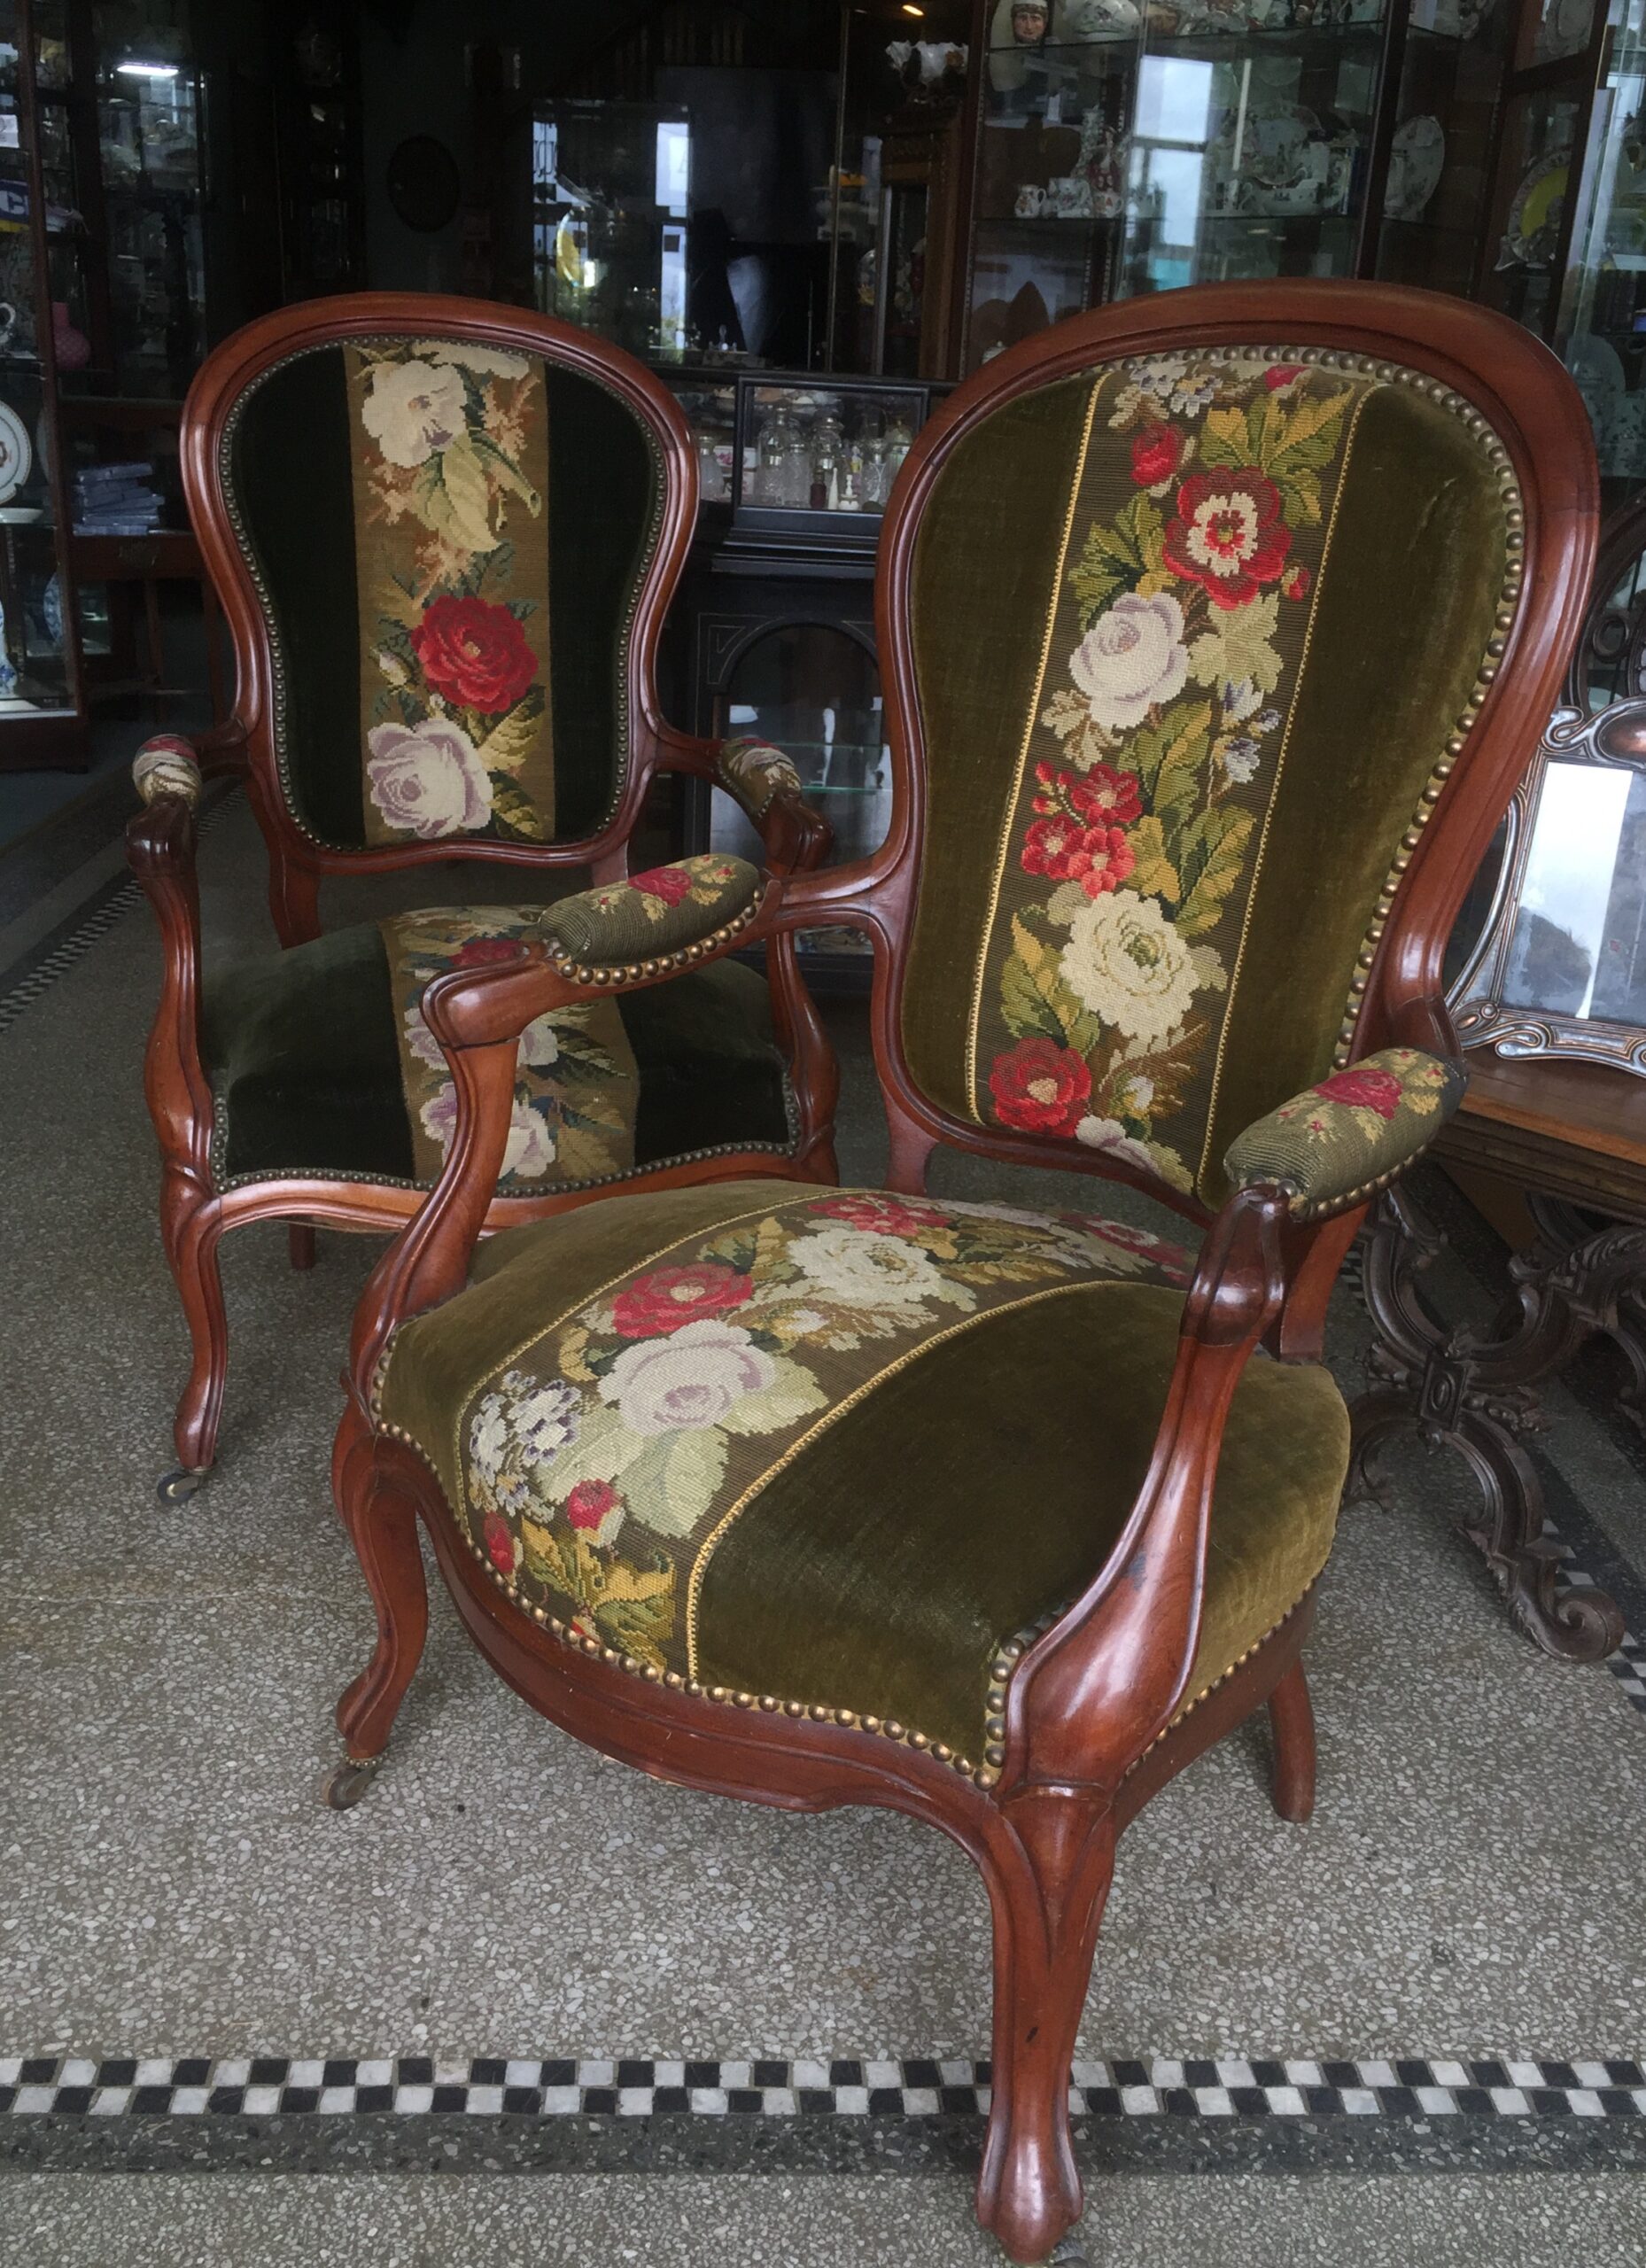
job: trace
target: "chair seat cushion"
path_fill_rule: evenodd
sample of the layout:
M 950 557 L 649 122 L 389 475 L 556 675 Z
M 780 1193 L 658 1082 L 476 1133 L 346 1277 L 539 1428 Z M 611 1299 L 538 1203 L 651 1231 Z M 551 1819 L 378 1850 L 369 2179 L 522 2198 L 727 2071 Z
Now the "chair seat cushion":
M 1188 1255 L 1144 1231 L 1092 1217 L 754 1183 L 629 1196 L 501 1234 L 482 1247 L 466 1291 L 399 1331 L 377 1384 L 378 1416 L 434 1466 L 459 1529 L 524 1612 L 600 1640 L 637 1665 L 745 1694 L 896 1722 L 967 1759 L 981 1760 L 990 1668 L 1002 1643 L 1075 1597 L 1105 1562 L 1145 1473 L 1176 1353 Z M 1189 1698 L 1214 1682 L 1295 1605 L 1326 1561 L 1347 1457 L 1347 1415 L 1328 1372 L 1257 1358 L 1238 1389 L 1218 1475 L 1203 1635 Z
M 423 1184 L 404 1075 L 402 1019 L 384 935 L 426 920 L 419 915 L 332 931 L 308 944 L 223 967 L 207 980 L 203 1014 L 205 1056 L 217 1100 L 216 1179 L 287 1174 L 366 1177 Z M 767 988 L 759 970 L 724 959 L 597 1006 L 620 1027 L 633 1068 L 609 1058 L 629 1090 L 621 1107 L 633 1112 L 633 1168 L 638 1171 L 725 1145 L 788 1151 L 791 1145 L 786 1068 L 773 1038 Z M 503 1185 L 505 1195 L 549 1195 L 579 1178 L 577 1164 L 542 1156 L 553 1136 L 529 1162 L 548 1166 L 531 1180 L 514 1171 Z M 490 943 L 531 928 L 529 909 L 473 909 L 474 934 Z M 461 932 L 465 909 L 441 909 L 438 918 L 446 939 Z

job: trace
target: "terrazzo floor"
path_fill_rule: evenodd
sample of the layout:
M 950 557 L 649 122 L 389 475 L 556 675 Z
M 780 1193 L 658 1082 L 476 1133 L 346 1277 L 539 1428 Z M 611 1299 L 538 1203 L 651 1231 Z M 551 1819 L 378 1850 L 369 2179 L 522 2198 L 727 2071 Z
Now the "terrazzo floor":
M 27 1000 L 0 1042 L 0 1153 L 6 1160 L 6 1379 L 0 1425 L 0 2056 L 975 2057 L 987 2052 L 985 1901 L 963 1858 L 912 1823 L 864 1813 L 794 1820 L 672 1790 L 575 1747 L 508 1695 L 462 1640 L 443 1596 L 388 1768 L 359 1811 L 328 1815 L 313 1800 L 337 1693 L 364 1659 L 371 1618 L 325 1487 L 340 1348 L 373 1245 L 326 1236 L 313 1275 L 291 1273 L 280 1230 L 242 1231 L 224 1248 L 234 1340 L 221 1466 L 201 1497 L 173 1512 L 155 1504 L 184 1338 L 159 1246 L 140 1060 L 159 958 L 145 910 L 113 908 L 106 932 Z M 1607 1671 L 1552 1663 L 1510 1630 L 1483 1568 L 1449 1531 L 1466 1482 L 1416 1451 L 1391 1459 L 1385 1503 L 1347 1510 L 1310 1661 L 1321 1737 L 1321 1806 L 1306 1830 L 1272 1814 L 1256 1736 L 1225 1744 L 1154 1803 L 1123 1850 L 1081 2040 L 1083 2057 L 1639 2058 L 1646 2052 L 1646 1720 Z M 195 2120 L 177 2171 L 120 2172 L 126 2120 L 40 2121 L 0 2117 L 0 2263 L 572 2262 L 857 2264 L 993 2259 L 967 2212 L 966 2132 L 908 2170 L 895 2132 L 818 2179 L 721 2163 L 695 2120 L 667 2170 L 541 2171 L 472 2133 L 448 2173 L 382 2170 L 381 2154 L 334 2140 L 324 2172 L 281 2171 L 243 2120 L 219 2143 Z M 1288 2156 L 1260 2122 L 1215 2141 L 1176 2120 L 1159 2167 L 1090 2124 L 1091 2259 L 1109 2264 L 1429 2262 L 1646 2261 L 1646 2118 L 1588 2120 L 1532 2173 L 1479 2121 L 1384 2171 L 1328 2119 Z M 1646 1600 L 1646 1496 L 1636 1452 L 1558 1390 L 1547 1454 L 1570 1503 Z M 205 836 L 208 951 L 266 949 L 259 844 L 237 799 Z M 873 1182 L 883 1146 L 858 1010 L 835 1017 L 848 1070 L 844 1176 Z M 944 1160 L 938 1192 L 1091 1204 L 1093 1185 Z M 1365 1328 L 1351 1291 L 1334 1314 L 1333 1363 L 1354 1392 Z M 1479 1300 L 1464 1262 L 1450 1261 L 1442 1298 Z M 13 931 L 12 982 L 42 944 Z M 95 858 L 50 885 L 69 901 Z

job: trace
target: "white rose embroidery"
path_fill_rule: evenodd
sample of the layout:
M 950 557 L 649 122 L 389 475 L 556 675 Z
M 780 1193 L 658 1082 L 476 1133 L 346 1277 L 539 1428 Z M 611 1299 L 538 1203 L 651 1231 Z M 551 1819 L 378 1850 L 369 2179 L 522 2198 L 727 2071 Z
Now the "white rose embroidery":
M 1083 1144 L 1114 1158 L 1147 1170 L 1153 1170 L 1153 1156 L 1149 1146 L 1128 1135 L 1118 1121 L 1089 1115 L 1081 1120 L 1075 1129 L 1075 1138 Z
M 1069 942 L 1060 962 L 1060 974 L 1085 1007 L 1125 1036 L 1152 1045 L 1164 1041 L 1186 1015 L 1195 991 L 1195 967 L 1188 947 L 1180 940 L 1156 902 L 1123 890 L 1091 901 L 1074 917 Z
M 924 1250 L 905 1239 L 835 1223 L 796 1239 L 788 1255 L 815 1289 L 849 1305 L 867 1308 L 918 1306 L 924 1299 L 937 1298 L 967 1309 L 975 1302 L 966 1287 L 946 1281 Z
M 465 428 L 466 392 L 457 370 L 418 359 L 377 368 L 361 408 L 361 421 L 389 462 L 408 469 L 422 465 L 432 454 L 448 447 Z
M 492 782 L 468 734 L 449 720 L 433 718 L 415 728 L 387 723 L 373 726 L 367 735 L 370 752 L 365 771 L 371 799 L 388 826 L 427 840 L 479 828 L 490 819 L 493 802 Z
M 1168 593 L 1146 599 L 1130 593 L 1117 599 L 1083 639 L 1069 662 L 1071 675 L 1088 703 L 1094 723 L 1112 732 L 1139 725 L 1153 704 L 1170 701 L 1184 689 L 1188 672 L 1188 652 L 1182 642 L 1184 618 L 1180 603 Z
M 540 1177 L 554 1162 L 557 1149 L 544 1115 L 526 1103 L 516 1100 L 501 1174 L 528 1178 Z M 457 1101 L 454 1084 L 448 1081 L 423 1107 L 419 1116 L 425 1134 L 447 1151 L 455 1126 Z
M 778 1376 L 773 1359 L 753 1345 L 749 1333 L 742 1327 L 705 1318 L 667 1335 L 625 1348 L 600 1385 L 602 1399 L 616 1405 L 621 1423 L 634 1435 L 652 1436 L 680 1429 L 700 1429 L 716 1425 L 747 1395 L 765 1391 Z

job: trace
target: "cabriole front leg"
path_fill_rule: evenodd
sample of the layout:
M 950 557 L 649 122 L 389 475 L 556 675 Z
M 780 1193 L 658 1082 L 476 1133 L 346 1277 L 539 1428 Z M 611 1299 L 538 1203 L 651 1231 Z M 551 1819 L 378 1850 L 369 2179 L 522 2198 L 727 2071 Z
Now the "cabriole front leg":
M 364 1795 L 385 1750 L 398 1710 L 421 1659 L 428 1626 L 427 1587 L 417 1531 L 417 1498 L 393 1470 L 396 1449 L 346 1424 L 355 1438 L 344 1454 L 337 1487 L 338 1502 L 375 1608 L 378 1635 L 370 1663 L 343 1694 L 337 1709 L 337 1725 L 345 1743 L 346 1757 L 322 1783 L 322 1799 L 332 1809 L 348 1809 Z
M 224 1226 L 218 1206 L 209 1201 L 189 1209 L 163 1208 L 166 1247 L 191 1340 L 191 1368 L 175 1419 L 174 1439 L 180 1465 L 162 1478 L 158 1488 L 162 1502 L 176 1504 L 197 1492 L 214 1460 L 222 1406 L 228 1357 L 228 1325 L 216 1249 Z
M 1037 1789 L 1015 1799 L 1005 1814 L 984 1868 L 993 1914 L 994 2002 L 991 2109 L 977 2194 L 977 2217 L 1015 2263 L 1045 2263 L 1078 2221 L 1083 2199 L 1071 2144 L 1068 2097 L 1074 2047 L 1089 1984 L 1096 1941 L 1112 1876 L 1115 1829 L 1106 1801 L 1097 1796 Z

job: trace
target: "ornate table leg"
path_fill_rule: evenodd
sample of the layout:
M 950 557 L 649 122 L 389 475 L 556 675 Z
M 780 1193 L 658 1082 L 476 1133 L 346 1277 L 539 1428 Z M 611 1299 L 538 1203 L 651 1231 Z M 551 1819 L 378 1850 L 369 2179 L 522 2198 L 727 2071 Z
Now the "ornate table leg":
M 1510 1265 L 1515 1289 L 1485 1339 L 1463 1327 L 1447 1332 L 1423 1298 L 1418 1280 L 1444 1247 L 1444 1239 L 1403 1188 L 1386 1194 L 1372 1218 L 1362 1262 L 1364 1298 L 1378 1334 L 1367 1363 L 1375 1386 L 1354 1405 L 1349 1493 L 1376 1495 L 1376 1458 L 1383 1441 L 1415 1428 L 1429 1448 L 1448 1447 L 1467 1460 L 1482 1488 L 1483 1511 L 1463 1528 L 1486 1557 L 1518 1627 L 1549 1653 L 1579 1661 L 1600 1660 L 1617 1648 L 1624 1625 L 1613 1601 L 1596 1588 L 1555 1596 L 1555 1552 L 1545 1538 L 1541 1483 L 1519 1441 L 1549 1425 L 1534 1390 L 1597 1331 L 1617 1337 L 1632 1367 L 1627 1399 L 1637 1415 L 1646 1391 L 1646 1347 L 1634 1333 L 1642 1311 L 1618 1313 L 1646 1287 L 1646 1229 L 1612 1225 L 1597 1233 L 1571 1209 L 1531 1197 L 1539 1241 Z

